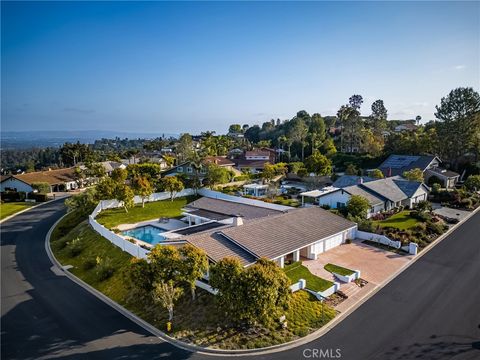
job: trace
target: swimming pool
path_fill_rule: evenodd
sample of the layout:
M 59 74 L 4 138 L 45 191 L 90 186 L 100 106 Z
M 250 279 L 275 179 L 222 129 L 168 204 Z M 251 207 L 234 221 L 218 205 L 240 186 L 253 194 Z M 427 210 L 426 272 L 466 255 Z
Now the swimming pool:
M 129 236 L 150 244 L 154 245 L 165 240 L 167 238 L 161 234 L 169 230 L 158 227 L 150 225 L 145 225 L 147 226 L 143 226 L 128 230 L 122 232 L 123 235 Z

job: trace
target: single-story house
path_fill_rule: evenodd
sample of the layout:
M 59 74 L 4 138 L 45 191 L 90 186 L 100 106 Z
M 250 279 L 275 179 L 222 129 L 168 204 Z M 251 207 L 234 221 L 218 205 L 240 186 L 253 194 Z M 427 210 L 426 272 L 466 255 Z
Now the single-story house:
M 200 167 L 198 175 L 201 179 L 204 178 L 207 172 L 207 166 L 210 164 L 215 164 L 218 166 L 235 172 L 234 166 L 234 162 L 224 156 L 207 156 L 203 161 L 202 166 Z M 162 175 L 167 176 L 174 176 L 184 174 L 189 177 L 195 175 L 195 168 L 191 162 L 184 162 L 176 166 L 175 166 L 168 170 L 163 172 Z
M 37 182 L 48 183 L 51 188 L 51 192 L 55 192 L 73 190 L 77 189 L 79 186 L 76 179 L 75 172 L 75 167 L 61 169 L 33 172 L 21 174 L 4 176 L 1 181 L 0 186 L 0 191 L 2 192 L 11 190 L 12 191 L 24 192 L 28 193 L 33 191 L 32 184 Z
M 100 162 L 100 163 L 104 169 L 106 174 L 109 175 L 117 168 L 124 169 L 126 168 L 126 165 L 122 163 L 114 161 L 102 161 L 104 162 Z
M 186 207 L 192 209 L 189 213 L 196 215 L 194 209 L 200 200 L 205 203 L 202 209 L 212 214 L 202 213 L 202 216 L 212 216 L 225 215 L 240 210 L 242 215 L 233 218 L 234 220 L 229 223 L 224 219 L 219 219 L 226 225 L 198 233 L 182 237 L 183 240 L 206 251 L 210 261 L 216 262 L 227 256 L 238 257 L 244 266 L 248 266 L 260 258 L 265 257 L 275 261 L 283 268 L 286 259 L 297 261 L 302 257 L 314 259 L 320 254 L 333 248 L 356 236 L 357 225 L 345 219 L 330 212 L 317 207 L 296 209 L 285 211 L 278 211 L 255 206 L 214 199 L 204 200 L 200 199 Z M 242 209 L 237 208 L 242 205 Z
M 302 202 L 305 202 L 304 198 L 309 197 L 314 199 L 314 203 L 320 206 L 328 206 L 333 209 L 345 207 L 352 195 L 359 195 L 367 199 L 371 207 L 368 212 L 367 217 L 368 218 L 377 213 L 402 206 L 414 207 L 415 204 L 428 198 L 429 189 L 425 184 L 418 182 L 405 180 L 399 176 L 371 181 L 342 188 L 329 187 L 322 190 L 316 190 L 300 194 L 302 197 Z
M 456 173 L 456 172 L 440 168 L 433 168 L 427 169 L 424 173 L 424 177 L 426 182 L 430 184 L 429 181 L 433 181 L 433 179 L 438 180 L 442 187 L 449 188 L 454 188 L 460 178 L 460 174 Z
M 442 161 L 437 157 L 433 155 L 420 155 L 416 156 L 406 155 L 391 155 L 378 167 L 387 177 L 399 175 L 402 176 L 404 172 L 417 168 L 421 169 L 424 175 L 425 183 L 433 176 L 436 176 L 442 182 L 442 186 L 445 187 L 450 188 L 455 186 L 459 179 L 460 175 L 452 171 L 441 168 Z
M 251 184 L 247 184 L 243 185 L 243 194 L 246 195 L 257 197 L 262 197 L 266 195 L 268 190 L 269 185 L 263 184 L 259 184 L 253 183 Z

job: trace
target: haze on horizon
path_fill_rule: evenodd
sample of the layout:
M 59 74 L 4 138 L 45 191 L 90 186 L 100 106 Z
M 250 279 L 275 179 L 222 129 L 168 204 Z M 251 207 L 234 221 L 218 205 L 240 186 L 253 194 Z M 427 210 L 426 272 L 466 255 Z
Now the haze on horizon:
M 462 86 L 480 87 L 480 2 L 381 2 L 253 3 L 77 2 L 2 2 L 1 115 L 1 131 L 38 130 L 112 130 L 130 132 L 196 133 L 209 130 L 225 133 L 230 123 L 259 124 L 272 118 L 291 119 L 299 109 L 333 116 L 352 94 L 361 94 L 365 99 L 361 114 L 368 115 L 373 100 L 383 99 L 389 112 L 389 119 L 410 119 L 420 114 L 424 120 L 434 119 L 434 107 L 451 89 Z

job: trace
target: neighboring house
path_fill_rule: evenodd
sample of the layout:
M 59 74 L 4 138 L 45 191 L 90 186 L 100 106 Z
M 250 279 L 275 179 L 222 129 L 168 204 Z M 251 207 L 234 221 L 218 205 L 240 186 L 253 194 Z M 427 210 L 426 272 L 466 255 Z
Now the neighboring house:
M 270 185 L 253 183 L 251 184 L 247 184 L 243 185 L 243 194 L 246 195 L 257 197 L 262 197 L 266 196 L 269 186 Z
M 399 125 L 394 128 L 394 131 L 397 132 L 410 131 L 414 131 L 418 129 L 418 126 L 412 123 L 406 123 Z
M 227 256 L 238 257 L 244 266 L 248 266 L 260 258 L 265 257 L 277 262 L 282 268 L 286 259 L 297 261 L 302 257 L 310 259 L 316 259 L 318 255 L 343 243 L 348 239 L 352 239 L 356 237 L 357 224 L 317 207 L 278 211 L 261 207 L 208 198 L 202 198 L 186 206 L 186 215 L 191 216 L 198 216 L 220 222 L 221 225 L 207 231 L 185 236 L 180 239 L 204 250 L 211 261 L 216 262 Z
M 110 176 L 113 171 L 118 168 L 123 169 L 127 168 L 125 167 L 127 166 L 119 162 L 113 161 L 103 161 L 105 162 L 100 162 L 100 163 L 104 169 L 106 174 Z
M 408 155 L 390 155 L 378 168 L 383 172 L 385 176 L 394 176 L 398 175 L 402 176 L 404 172 L 417 168 L 421 169 L 424 174 L 424 179 L 427 183 L 429 178 L 435 175 L 442 181 L 442 186 L 449 188 L 454 187 L 460 176 L 460 175 L 452 171 L 445 170 L 441 166 L 442 162 L 438 157 L 431 155 L 412 156 Z
M 400 206 L 406 206 L 413 208 L 415 204 L 428 198 L 429 189 L 425 184 L 418 182 L 405 180 L 399 176 L 372 181 L 342 188 L 329 187 L 322 190 L 316 190 L 300 194 L 302 197 L 302 202 L 305 202 L 305 197 L 313 198 L 315 204 L 322 206 L 326 205 L 333 209 L 345 207 L 350 199 L 352 195 L 359 195 L 367 199 L 371 207 L 368 212 L 367 218 L 382 211 L 387 211 Z
M 452 171 L 440 168 L 433 168 L 427 169 L 424 173 L 424 178 L 427 183 L 434 177 L 438 179 L 443 187 L 448 188 L 454 188 L 460 178 L 460 174 Z
M 22 192 L 33 192 L 32 183 L 45 182 L 49 184 L 51 188 L 51 192 L 55 192 L 73 190 L 77 189 L 79 187 L 75 175 L 75 167 L 60 169 L 27 173 L 7 176 L 3 177 L 1 181 L 0 191 L 9 191 L 7 190 Z
M 207 156 L 203 161 L 202 165 L 199 170 L 198 176 L 201 178 L 205 178 L 207 171 L 207 166 L 210 164 L 215 164 L 219 166 L 235 172 L 234 165 L 236 164 L 231 160 L 223 156 Z M 195 169 L 194 165 L 190 162 L 184 162 L 162 173 L 162 175 L 167 176 L 175 176 L 183 174 L 190 177 L 195 175 Z
M 347 175 L 343 175 L 333 182 L 332 186 L 336 188 L 342 188 L 372 181 L 376 180 L 377 179 L 371 177 L 365 176 Z
M 257 173 L 263 171 L 265 164 L 270 163 L 272 164 L 275 163 L 275 150 L 271 149 L 264 148 L 259 150 L 247 151 L 241 156 L 233 160 L 235 163 L 235 167 L 239 170 L 247 170 L 252 173 Z

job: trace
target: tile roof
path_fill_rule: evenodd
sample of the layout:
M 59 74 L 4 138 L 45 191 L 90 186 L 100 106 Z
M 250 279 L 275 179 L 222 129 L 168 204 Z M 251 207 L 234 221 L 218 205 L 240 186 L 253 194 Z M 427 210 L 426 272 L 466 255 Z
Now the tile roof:
M 369 202 L 371 206 L 379 205 L 384 203 L 385 199 L 378 196 L 377 196 L 371 192 L 359 186 L 355 185 L 353 186 L 345 187 L 343 190 L 352 195 L 358 195 L 363 197 L 367 199 Z
M 350 175 L 344 175 L 340 177 L 331 185 L 334 187 L 339 188 L 343 188 L 359 184 L 361 178 L 362 180 L 363 178 L 363 183 L 364 183 L 376 180 L 377 179 L 366 176 L 360 177 L 362 176 Z
M 219 156 L 208 156 L 204 159 L 204 163 L 209 164 L 213 163 L 218 165 L 221 166 L 231 166 L 236 165 L 231 160 L 225 157 Z
M 53 170 L 43 171 L 14 175 L 11 176 L 29 184 L 37 182 L 46 182 L 52 185 L 63 184 L 67 182 L 75 181 L 75 167 L 60 169 Z
M 401 201 L 406 199 L 412 196 L 423 184 L 419 182 L 405 180 L 399 176 L 394 176 L 396 177 L 391 177 L 377 180 L 359 185 L 358 186 L 375 193 L 375 194 L 395 202 Z
M 456 172 L 440 168 L 432 168 L 427 170 L 428 171 L 432 173 L 434 174 L 432 175 L 438 175 L 451 178 L 458 177 L 461 175 L 457 173 Z
M 253 253 L 259 257 L 275 258 L 311 244 L 322 239 L 339 233 L 355 226 L 356 224 L 330 212 L 317 207 L 311 207 L 292 210 L 284 214 L 262 218 L 240 226 L 222 229 L 221 233 L 243 247 L 248 249 Z
M 242 216 L 244 220 L 249 220 L 278 214 L 282 213 L 282 211 L 234 202 L 206 197 L 203 197 L 188 204 L 184 209 L 199 210 L 204 210 L 219 214 L 237 216 Z
M 263 169 L 266 163 L 270 163 L 270 161 L 268 160 L 254 160 L 238 159 L 234 159 L 235 163 L 235 166 L 240 167 L 246 167 L 259 169 Z
M 204 233 L 198 234 L 185 237 L 184 240 L 199 248 L 203 249 L 212 260 L 216 262 L 226 257 L 237 257 L 243 265 L 247 265 L 256 261 L 256 257 L 240 247 L 217 232 Z

